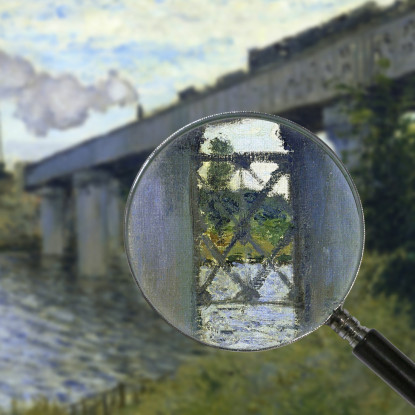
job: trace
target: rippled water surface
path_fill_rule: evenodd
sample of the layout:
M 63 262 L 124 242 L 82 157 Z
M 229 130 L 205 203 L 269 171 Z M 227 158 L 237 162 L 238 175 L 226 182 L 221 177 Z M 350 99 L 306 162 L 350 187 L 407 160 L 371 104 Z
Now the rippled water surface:
M 61 270 L 56 264 L 40 267 L 37 261 L 27 255 L 8 253 L 1 253 L 0 261 L 0 407 L 9 407 L 11 399 L 26 400 L 41 396 L 62 402 L 75 402 L 82 398 L 110 388 L 121 382 L 139 383 L 141 379 L 155 378 L 173 372 L 179 363 L 197 353 L 203 353 L 206 349 L 177 332 L 163 321 L 147 306 L 127 270 L 114 271 L 114 277 L 97 280 L 77 280 L 70 272 Z
M 262 286 L 258 291 L 259 297 L 256 301 L 252 302 L 243 301 L 239 302 L 234 299 L 240 289 L 223 270 L 219 271 L 208 288 L 212 301 L 210 305 L 200 307 L 200 312 L 202 327 L 198 334 L 202 341 L 222 347 L 240 350 L 251 350 L 264 349 L 272 345 L 287 342 L 296 337 L 296 332 L 298 325 L 294 307 L 289 297 L 289 288 L 279 276 L 277 271 L 284 272 L 288 284 L 292 284 L 292 265 L 285 265 L 276 270 L 269 270 L 268 275 Z M 241 280 L 250 283 L 262 269 L 262 264 L 240 264 L 234 263 L 231 269 Z M 200 278 L 202 284 L 211 271 L 209 267 L 203 266 L 200 271 Z

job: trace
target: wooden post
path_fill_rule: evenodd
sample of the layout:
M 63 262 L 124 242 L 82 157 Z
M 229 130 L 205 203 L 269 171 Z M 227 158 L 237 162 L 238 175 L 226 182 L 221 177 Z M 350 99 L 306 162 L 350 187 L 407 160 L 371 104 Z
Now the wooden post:
M 139 392 L 141 392 L 137 389 L 136 388 L 133 392 L 133 401 L 136 405 L 139 401 Z
M 104 393 L 102 395 L 102 415 L 109 415 L 108 405 L 107 400 L 107 395 L 108 394 Z
M 97 401 L 95 399 L 95 402 L 93 401 L 90 406 L 89 408 L 88 415 L 97 415 L 97 411 L 98 405 Z
M 119 408 L 124 408 L 125 406 L 126 401 L 125 400 L 125 385 L 122 383 L 121 382 L 118 386 L 119 400 Z
M 11 404 L 11 414 L 14 415 L 18 415 L 18 408 L 17 401 L 14 399 L 12 399 Z
M 110 412 L 116 407 L 118 384 L 115 388 L 111 389 L 108 393 L 108 405 Z

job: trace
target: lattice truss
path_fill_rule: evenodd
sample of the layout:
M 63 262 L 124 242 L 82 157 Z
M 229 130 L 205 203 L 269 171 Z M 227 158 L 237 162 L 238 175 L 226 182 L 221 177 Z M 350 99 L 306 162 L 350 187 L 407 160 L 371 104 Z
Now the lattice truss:
M 284 265 L 291 264 L 293 237 L 292 209 L 290 199 L 274 192 L 277 184 L 285 175 L 285 180 L 289 181 L 291 157 L 289 153 L 255 152 L 257 153 L 208 154 L 198 151 L 193 156 L 192 171 L 197 203 L 193 208 L 193 219 L 195 244 L 198 248 L 196 265 L 199 269 L 204 268 L 203 276 L 199 271 L 197 286 L 197 304 L 202 307 L 214 303 L 244 303 L 251 304 L 260 301 L 260 290 L 271 273 L 276 274 L 284 286 L 288 288 L 289 295 L 283 301 L 294 301 L 292 276 L 283 271 Z M 233 189 L 223 189 L 211 182 L 206 172 L 213 163 L 219 166 L 224 162 L 227 166 L 228 175 L 233 177 Z M 223 279 L 223 283 L 237 288 L 213 299 L 210 290 L 215 277 Z M 235 266 L 235 260 L 241 264 L 256 262 L 256 274 L 244 279 L 241 274 L 241 266 Z M 268 174 L 266 180 L 253 169 L 254 163 L 257 171 L 260 165 L 268 167 Z M 238 248 L 250 251 L 250 256 L 236 258 L 235 252 Z M 244 178 L 249 179 L 251 183 L 255 182 L 255 190 L 244 185 Z

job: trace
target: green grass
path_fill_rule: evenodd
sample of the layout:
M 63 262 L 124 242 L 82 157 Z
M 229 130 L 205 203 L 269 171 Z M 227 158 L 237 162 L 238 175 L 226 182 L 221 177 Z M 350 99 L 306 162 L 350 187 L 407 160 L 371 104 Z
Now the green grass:
M 40 398 L 31 404 L 21 403 L 14 401 L 12 403 L 10 411 L 0 411 L 1 415 L 51 415 L 69 415 L 66 409 L 61 405 L 57 403 L 50 402 L 44 398 Z
M 302 340 L 284 348 L 263 352 L 239 353 L 210 349 L 210 353 L 193 359 L 180 367 L 174 377 L 156 382 L 149 382 L 140 396 L 140 402 L 109 413 L 113 415 L 208 415 L 278 414 L 291 415 L 376 415 L 380 414 L 403 415 L 410 413 L 410 406 L 384 383 L 360 363 L 352 354 L 350 346 L 325 326 Z M 366 326 L 376 328 L 400 348 L 414 359 L 415 330 L 411 329 L 410 323 L 409 305 L 395 296 L 373 295 L 373 287 L 388 263 L 389 258 L 366 254 L 359 278 L 346 303 L 346 308 Z M 39 400 L 34 406 L 18 413 L 22 415 L 66 415 L 65 411 L 58 406 Z
M 348 344 L 336 335 L 327 326 L 322 328 L 291 346 L 265 352 L 237 353 L 215 350 L 207 356 L 200 357 L 180 367 L 174 378 L 153 384 L 141 397 L 141 403 L 117 413 L 121 415 L 154 415 L 251 414 L 323 415 L 328 414 L 346 415 L 359 414 L 409 414 L 410 406 L 354 357 Z M 415 331 L 411 330 L 408 309 L 397 297 L 372 296 L 373 285 L 387 262 L 388 258 L 367 255 L 360 276 L 346 304 L 346 308 L 362 321 L 363 325 L 376 328 L 408 354 L 415 343 Z M 399 315 L 393 314 L 399 301 L 402 310 Z

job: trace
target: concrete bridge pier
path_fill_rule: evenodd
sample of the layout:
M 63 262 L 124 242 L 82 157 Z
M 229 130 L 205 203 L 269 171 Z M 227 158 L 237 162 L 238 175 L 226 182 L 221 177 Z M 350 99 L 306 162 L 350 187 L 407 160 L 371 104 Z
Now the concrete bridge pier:
M 65 190 L 60 187 L 45 187 L 40 189 L 38 193 L 41 197 L 40 214 L 40 222 L 42 234 L 42 255 L 48 257 L 62 257 L 65 247 L 65 215 L 66 199 Z
M 322 111 L 323 119 L 323 126 L 329 140 L 333 143 L 337 154 L 349 168 L 354 166 L 357 163 L 359 147 L 359 140 L 352 128 L 348 115 L 346 111 L 347 105 L 347 101 L 337 101 L 327 106 L 324 107 Z
M 108 172 L 100 170 L 90 170 L 75 173 L 73 179 L 75 203 L 77 259 L 78 275 L 83 276 L 98 277 L 107 275 L 109 266 L 112 258 L 120 248 L 120 225 L 121 218 L 118 182 Z
M 117 256 L 121 252 L 123 252 L 122 237 L 122 228 L 123 208 L 120 195 L 120 183 L 118 179 L 111 177 L 108 182 L 108 197 L 107 214 L 108 236 L 107 234 L 109 248 L 111 256 Z

